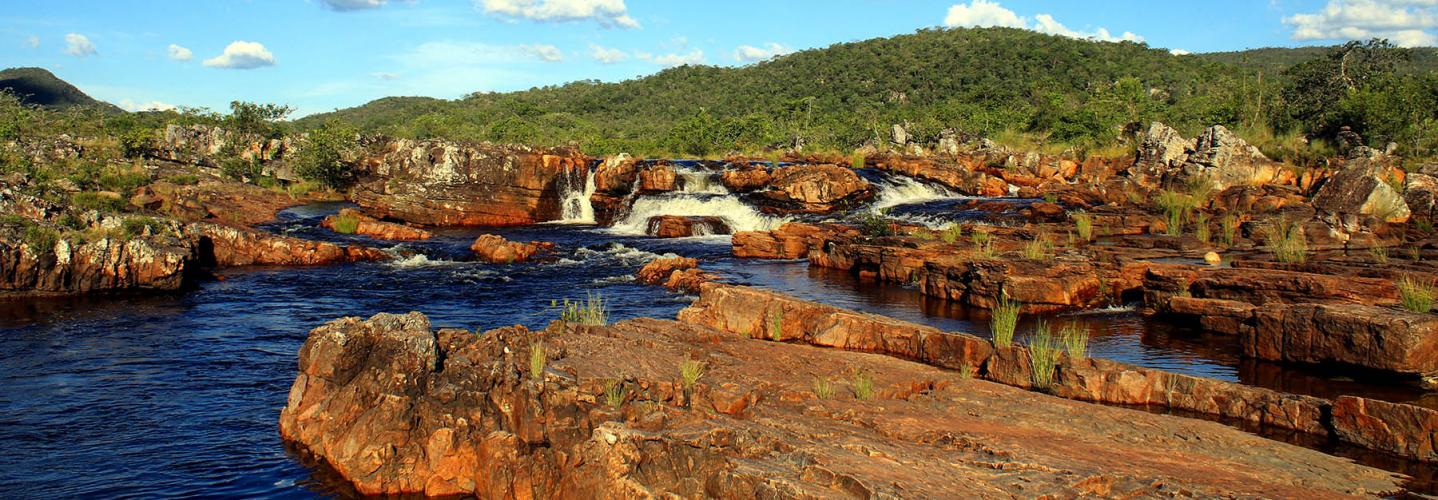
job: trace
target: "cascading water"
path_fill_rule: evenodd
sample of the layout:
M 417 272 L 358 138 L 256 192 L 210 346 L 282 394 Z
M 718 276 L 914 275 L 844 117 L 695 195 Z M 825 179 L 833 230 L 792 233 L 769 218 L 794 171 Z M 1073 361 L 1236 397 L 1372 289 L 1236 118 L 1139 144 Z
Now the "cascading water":
M 880 183 L 880 189 L 870 210 L 877 211 L 901 205 L 913 204 L 945 199 L 958 198 L 962 196 L 941 186 L 921 182 L 913 178 L 905 176 L 894 175 L 884 178 Z
M 662 195 L 646 195 L 637 198 L 624 218 L 616 221 L 611 230 L 618 234 L 645 235 L 651 218 L 659 216 L 685 216 L 689 217 L 704 216 L 721 218 L 732 231 L 748 231 L 771 230 L 786 222 L 785 218 L 766 216 L 733 195 L 698 194 L 692 193 L 670 193 Z
M 561 218 L 559 222 L 577 224 L 595 224 L 595 215 L 591 199 L 596 190 L 596 187 L 593 170 L 586 170 L 585 178 L 582 184 L 577 181 L 577 177 L 572 171 L 564 176 L 564 182 L 562 186 L 561 209 Z
M 675 173 L 682 179 L 681 192 L 688 193 L 729 194 L 729 190 L 720 182 L 716 182 L 715 178 L 716 174 L 710 172 L 686 170 L 680 170 Z

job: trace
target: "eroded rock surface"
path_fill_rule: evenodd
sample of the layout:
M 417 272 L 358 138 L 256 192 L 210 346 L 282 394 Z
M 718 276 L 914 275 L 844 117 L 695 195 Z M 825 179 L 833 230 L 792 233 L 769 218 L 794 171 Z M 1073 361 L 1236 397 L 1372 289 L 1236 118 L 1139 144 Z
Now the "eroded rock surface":
M 557 323 L 541 333 L 514 326 L 478 334 L 461 330 L 432 331 L 422 314 L 339 319 L 314 330 L 299 353 L 299 372 L 280 418 L 280 436 L 326 462 L 364 494 L 476 495 L 482 497 L 708 497 L 715 498 L 1145 496 L 1318 497 L 1379 494 L 1399 490 L 1397 477 L 1338 458 L 1267 440 L 1214 423 L 1078 403 L 982 381 L 891 357 L 758 340 L 673 321 L 639 319 L 607 327 L 564 327 Z M 687 358 L 707 367 L 692 388 L 681 383 L 679 367 Z M 859 372 L 872 379 L 872 399 L 858 401 L 851 382 Z M 532 377 L 529 360 L 533 345 L 542 345 L 543 369 Z M 823 400 L 815 396 L 815 380 L 829 380 L 835 395 Z
M 470 248 L 479 258 L 487 262 L 496 263 L 508 263 L 525 262 L 542 252 L 554 249 L 554 243 L 536 241 L 528 242 L 512 242 L 500 236 L 489 234 L 478 236 Z
M 322 220 L 321 226 L 333 230 L 337 230 L 337 224 L 347 219 L 354 222 L 353 233 L 384 240 L 407 241 L 430 239 L 433 234 L 426 230 L 405 225 L 382 221 L 369 216 L 357 210 L 347 208 L 341 210 L 338 214 L 329 216 Z
M 385 260 L 390 258 L 389 254 L 376 249 L 359 246 L 341 246 L 336 244 L 277 235 L 261 231 L 209 223 L 193 223 L 187 229 L 199 238 L 199 257 L 202 264 L 213 267 L 225 267 L 259 265 L 291 266 L 296 265 L 314 265 Z

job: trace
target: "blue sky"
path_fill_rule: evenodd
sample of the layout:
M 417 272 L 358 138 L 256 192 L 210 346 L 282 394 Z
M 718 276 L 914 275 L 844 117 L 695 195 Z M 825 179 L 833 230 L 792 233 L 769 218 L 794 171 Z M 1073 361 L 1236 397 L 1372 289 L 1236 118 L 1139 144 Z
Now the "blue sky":
M 183 105 L 225 110 L 230 99 L 291 104 L 301 115 L 357 105 L 392 94 L 455 98 L 474 91 L 509 91 L 582 79 L 616 81 L 650 74 L 677 64 L 744 65 L 773 55 L 849 41 L 908 33 L 925 27 L 1008 25 L 1074 37 L 1142 40 L 1151 46 L 1195 52 L 1332 43 L 1382 35 L 1409 46 L 1434 46 L 1438 23 L 1438 0 L 1213 0 L 1204 3 L 1125 0 L 1053 1 L 1019 0 L 811 0 L 698 2 L 626 0 L 153 0 L 135 2 L 107 0 L 7 0 L 0 16 L 0 58 L 6 66 L 36 66 L 48 69 L 95 97 L 131 108 Z

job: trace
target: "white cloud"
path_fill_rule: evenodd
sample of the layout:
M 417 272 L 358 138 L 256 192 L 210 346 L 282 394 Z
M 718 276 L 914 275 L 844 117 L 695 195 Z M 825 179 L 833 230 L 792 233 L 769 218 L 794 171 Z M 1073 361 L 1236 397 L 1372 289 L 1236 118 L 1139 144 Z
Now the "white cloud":
M 638 58 L 650 61 L 665 67 L 673 67 L 691 64 L 700 64 L 704 62 L 704 54 L 702 50 L 698 49 L 682 54 L 677 53 L 665 54 L 656 56 L 648 53 L 638 53 Z
M 629 15 L 624 0 L 475 0 L 475 5 L 486 13 L 541 22 L 558 22 L 592 20 L 605 27 L 640 28 L 639 23 Z
M 122 99 L 119 103 L 122 108 L 128 111 L 134 112 L 149 111 L 162 111 L 175 110 L 177 106 L 159 101 L 152 101 L 145 103 L 136 103 L 129 99 Z
M 741 45 L 735 49 L 733 56 L 736 61 L 745 62 L 749 62 L 769 59 L 774 57 L 792 53 L 792 49 L 778 43 L 771 42 L 761 47 L 756 47 L 748 45 Z
M 1169 51 L 1171 55 L 1178 56 L 1190 55 L 1191 53 L 1190 51 L 1183 49 L 1170 49 Z
M 321 0 L 321 4 L 330 9 L 342 12 L 378 8 L 384 6 L 388 0 Z
M 400 74 L 392 72 L 375 72 L 370 75 L 378 79 L 386 81 L 391 81 L 400 78 Z
M 1143 42 L 1144 38 L 1130 32 L 1125 32 L 1118 36 L 1114 36 L 1105 27 L 1099 27 L 1093 32 L 1081 32 L 1070 29 L 1057 21 L 1049 14 L 1037 14 L 1035 18 L 1035 25 L 1033 29 L 1038 32 L 1080 39 L 1090 39 L 1108 42 L 1118 42 L 1122 41 Z
M 65 35 L 67 46 L 65 52 L 70 55 L 80 57 L 97 54 L 96 48 L 85 35 L 72 33 Z
M 971 4 L 957 4 L 950 7 L 944 21 L 945 26 L 952 27 L 1003 27 L 1026 28 L 1026 20 L 1008 9 L 1002 7 L 999 3 L 986 0 L 972 0 Z
M 38 48 L 40 44 L 40 40 L 38 36 L 31 35 L 26 38 L 25 44 L 30 48 Z
M 629 55 L 622 50 L 614 48 L 608 48 L 595 44 L 590 43 L 589 47 L 591 51 L 591 57 L 597 61 L 606 64 L 612 64 L 624 61 L 628 59 Z
M 943 23 L 948 27 L 1003 27 L 1029 29 L 1037 32 L 1079 39 L 1085 39 L 1108 42 L 1118 42 L 1122 41 L 1143 42 L 1145 37 L 1126 31 L 1116 37 L 1106 27 L 1099 27 L 1091 32 L 1084 32 L 1071 29 L 1058 22 L 1051 14 L 1041 13 L 1034 15 L 1034 24 L 1030 27 L 1028 19 L 1002 6 L 997 2 L 986 0 L 973 0 L 968 4 L 955 4 L 950 7 Z M 1431 1 L 1438 2 L 1438 0 L 1409 0 L 1413 1 Z
M 252 69 L 275 65 L 276 61 L 273 55 L 259 42 L 235 41 L 228 45 L 220 55 L 203 61 L 203 65 L 209 67 L 232 69 Z
M 562 52 L 556 47 L 552 45 L 542 44 L 534 45 L 520 46 L 525 50 L 534 55 L 547 62 L 558 62 L 563 61 L 564 57 Z
M 192 59 L 193 55 L 192 51 L 185 47 L 175 44 L 170 44 L 168 47 L 168 57 L 173 60 L 180 61 L 189 61 Z
M 1324 8 L 1316 12 L 1295 14 L 1283 19 L 1283 23 L 1293 27 L 1292 38 L 1296 40 L 1349 40 L 1373 38 L 1386 38 L 1398 45 L 1406 47 L 1438 45 L 1438 37 L 1431 31 L 1438 26 L 1438 0 L 1329 0 Z

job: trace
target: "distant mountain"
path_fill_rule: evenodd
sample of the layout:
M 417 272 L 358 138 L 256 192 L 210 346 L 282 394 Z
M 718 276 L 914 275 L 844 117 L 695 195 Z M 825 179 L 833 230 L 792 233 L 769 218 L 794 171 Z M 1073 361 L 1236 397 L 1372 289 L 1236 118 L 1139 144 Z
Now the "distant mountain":
M 1239 51 L 1196 54 L 1200 58 L 1232 65 L 1251 70 L 1261 70 L 1269 74 L 1275 74 L 1296 64 L 1323 57 L 1334 47 L 1319 47 L 1280 48 L 1262 48 Z M 1399 74 L 1422 74 L 1438 71 L 1438 48 L 1425 47 L 1419 48 L 1404 49 L 1410 57 L 1408 64 L 1401 65 L 1398 69 Z
M 79 107 L 97 107 L 112 112 L 124 112 L 121 108 L 109 103 L 92 98 L 74 86 L 44 69 L 31 67 L 0 70 L 0 90 L 5 90 L 15 94 L 25 103 L 58 110 Z

